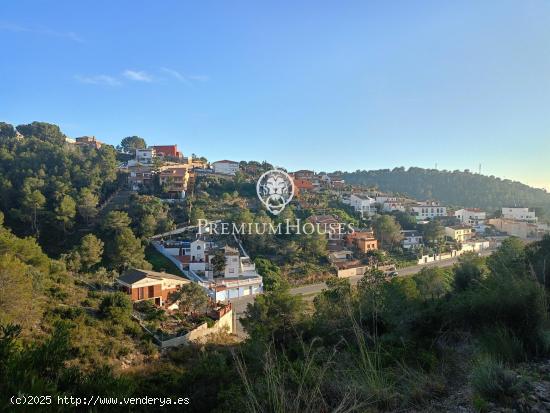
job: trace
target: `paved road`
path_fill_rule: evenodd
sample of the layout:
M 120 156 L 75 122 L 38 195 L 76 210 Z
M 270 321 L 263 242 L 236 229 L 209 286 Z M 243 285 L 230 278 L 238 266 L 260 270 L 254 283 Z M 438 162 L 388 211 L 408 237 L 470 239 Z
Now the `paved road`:
M 252 303 L 254 299 L 254 296 L 249 296 L 231 300 L 236 318 L 236 334 L 240 337 L 245 337 L 246 334 L 238 320 L 243 315 L 248 303 Z M 458 258 L 453 258 L 426 264 L 412 266 L 401 269 L 398 270 L 400 276 L 409 276 L 418 273 L 422 268 L 431 267 L 448 267 L 454 265 L 458 260 Z M 297 287 L 291 289 L 291 294 L 296 295 L 304 295 L 312 298 L 323 290 L 327 288 L 325 282 L 312 284 Z M 355 276 L 347 278 L 353 286 L 364 276 L 360 275 Z M 481 253 L 484 256 L 489 256 L 494 250 L 488 250 Z

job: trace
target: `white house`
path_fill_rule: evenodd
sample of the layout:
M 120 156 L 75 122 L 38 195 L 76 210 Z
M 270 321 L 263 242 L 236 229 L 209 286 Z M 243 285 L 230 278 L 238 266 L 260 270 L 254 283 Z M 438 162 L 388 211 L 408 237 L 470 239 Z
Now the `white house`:
M 153 148 L 145 148 L 143 149 L 136 149 L 135 153 L 136 159 L 137 162 L 143 164 L 152 164 L 156 154 L 155 153 L 155 149 Z
M 462 223 L 477 227 L 478 226 L 483 225 L 486 219 L 486 213 L 480 209 L 474 208 L 469 209 L 461 209 L 454 212 L 454 216 Z
M 505 219 L 510 219 L 520 221 L 525 221 L 535 223 L 537 222 L 537 219 L 535 211 L 529 211 L 529 208 L 517 207 L 502 207 L 502 217 Z
M 352 206 L 356 212 L 360 212 L 362 216 L 373 216 L 376 212 L 375 203 L 376 203 L 375 199 L 368 196 L 352 194 L 350 197 L 349 202 L 350 206 Z
M 419 203 L 410 207 L 411 214 L 415 217 L 417 221 L 420 221 L 428 219 L 432 219 L 436 217 L 441 217 L 447 215 L 447 211 L 446 207 L 440 205 L 439 202 L 433 201 L 428 201 L 430 202 Z
M 406 249 L 417 248 L 423 244 L 423 237 L 418 231 L 414 230 L 402 230 L 401 233 L 403 237 L 401 242 L 402 246 Z
M 382 196 L 375 196 L 375 199 L 376 203 L 383 204 L 387 202 L 394 202 L 396 203 L 400 201 L 401 200 L 397 197 L 393 196 L 384 195 Z
M 400 202 L 387 201 L 382 204 L 382 210 L 385 212 L 389 212 L 398 211 L 405 212 L 406 210 L 405 206 Z
M 212 264 L 212 260 L 217 249 L 214 243 L 198 238 L 190 243 L 189 256 L 189 270 L 192 274 L 194 280 L 197 276 L 204 285 L 208 285 L 209 295 L 217 301 L 225 301 L 234 298 L 261 293 L 263 290 L 263 278 L 256 272 L 255 265 L 248 256 L 241 256 L 238 249 L 226 246 L 221 249 L 224 253 L 225 259 L 225 264 L 223 273 L 219 274 L 214 274 L 214 269 Z
M 213 167 L 215 173 L 223 174 L 228 175 L 235 175 L 236 173 L 239 169 L 239 163 L 234 161 L 226 160 L 220 160 L 222 161 L 217 161 L 212 163 L 212 167 Z

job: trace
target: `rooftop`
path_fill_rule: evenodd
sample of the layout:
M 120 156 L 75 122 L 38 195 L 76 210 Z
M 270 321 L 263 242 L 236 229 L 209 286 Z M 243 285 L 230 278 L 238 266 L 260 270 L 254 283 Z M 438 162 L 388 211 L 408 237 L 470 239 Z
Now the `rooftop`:
M 163 272 L 158 272 L 149 270 L 137 269 L 131 269 L 124 272 L 118 279 L 118 280 L 127 284 L 133 284 L 143 279 L 147 278 L 151 278 L 160 280 L 165 279 L 171 279 L 185 282 L 189 282 L 186 278 Z

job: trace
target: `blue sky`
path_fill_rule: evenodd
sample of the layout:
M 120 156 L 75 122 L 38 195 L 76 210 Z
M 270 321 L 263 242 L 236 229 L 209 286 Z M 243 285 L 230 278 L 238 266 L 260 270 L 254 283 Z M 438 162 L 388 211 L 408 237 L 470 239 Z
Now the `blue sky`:
M 12 1 L 3 1 L 0 16 L 0 119 L 17 124 L 40 120 L 59 124 L 68 136 L 93 135 L 114 145 L 127 135 L 140 134 L 151 144 L 177 144 L 185 154 L 196 153 L 211 159 L 264 160 L 292 169 L 347 170 L 417 166 L 476 170 L 481 162 L 483 173 L 520 180 L 536 186 L 550 188 L 550 2 L 542 0 L 446 1 L 231 1 Z

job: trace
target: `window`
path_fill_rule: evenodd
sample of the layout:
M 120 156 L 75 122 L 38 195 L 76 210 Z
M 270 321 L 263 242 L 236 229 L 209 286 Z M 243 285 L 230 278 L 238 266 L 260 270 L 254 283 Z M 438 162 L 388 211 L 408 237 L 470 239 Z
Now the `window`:
M 143 299 L 144 297 L 144 289 L 145 288 L 141 287 L 139 288 L 138 289 L 138 299 Z
M 148 298 L 154 297 L 154 286 L 149 286 L 148 289 Z

